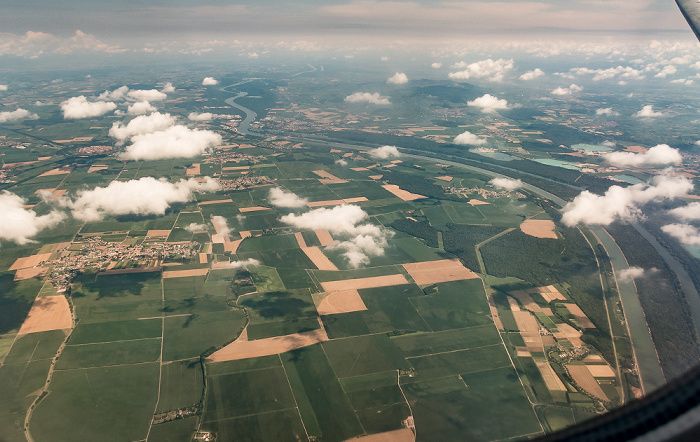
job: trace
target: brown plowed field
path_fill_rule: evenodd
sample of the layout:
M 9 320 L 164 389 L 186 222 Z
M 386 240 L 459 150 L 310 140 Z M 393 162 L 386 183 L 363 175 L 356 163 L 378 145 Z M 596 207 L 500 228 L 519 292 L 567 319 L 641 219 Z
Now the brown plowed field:
M 195 276 L 203 276 L 207 274 L 209 269 L 207 268 L 201 269 L 177 270 L 163 271 L 163 279 L 170 278 L 186 277 Z
M 304 247 L 302 249 L 307 256 L 319 270 L 339 270 L 318 247 Z
M 541 220 L 527 219 L 520 225 L 520 229 L 526 234 L 535 237 L 540 238 L 544 238 L 557 239 L 557 236 L 555 232 L 555 223 L 551 220 Z
M 319 329 L 307 332 L 289 335 L 256 340 L 252 341 L 244 340 L 239 339 L 217 351 L 207 358 L 209 361 L 216 362 L 245 359 L 278 354 L 304 347 L 328 340 L 328 337 L 323 326 Z
M 334 241 L 330 233 L 326 230 L 316 230 L 315 233 L 322 247 L 323 246 L 327 246 L 333 244 Z
M 406 270 L 418 285 L 424 285 L 444 282 L 480 278 L 477 274 L 463 266 L 459 260 L 440 260 L 436 261 L 431 261 L 403 264 L 404 269 Z
M 368 310 L 364 303 L 357 290 L 343 290 L 345 291 L 332 292 L 321 301 L 318 306 L 317 309 L 319 315 L 326 315 Z
M 609 399 L 594 378 L 586 365 L 566 365 L 567 370 L 574 381 L 583 389 L 590 394 L 604 401 L 609 401 Z
M 68 329 L 72 328 L 72 318 L 70 308 L 66 297 L 62 295 L 36 298 L 29 312 L 27 317 L 19 330 L 19 334 L 26 334 L 53 330 Z
M 8 270 L 16 270 L 20 269 L 33 267 L 37 266 L 50 258 L 51 253 L 43 253 L 41 254 L 37 254 L 22 258 L 18 258 Z
M 392 275 L 373 277 L 353 279 L 335 281 L 323 282 L 321 284 L 326 292 L 331 292 L 349 290 L 353 289 L 357 290 L 361 289 L 391 286 L 405 284 L 409 283 L 401 273 L 400 274 Z
M 385 189 L 404 201 L 412 201 L 418 199 L 423 199 L 428 197 L 421 195 L 412 193 L 402 189 L 397 185 L 388 184 L 381 186 Z
M 543 378 L 548 389 L 554 391 L 566 391 L 566 388 L 562 382 L 548 362 L 535 362 Z

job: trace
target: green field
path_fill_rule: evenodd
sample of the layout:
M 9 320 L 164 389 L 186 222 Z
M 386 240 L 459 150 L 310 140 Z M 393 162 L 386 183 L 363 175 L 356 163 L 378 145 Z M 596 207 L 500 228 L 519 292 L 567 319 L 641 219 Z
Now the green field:
M 124 365 L 54 372 L 49 393 L 39 404 L 34 411 L 30 426 L 30 430 L 34 438 L 41 440 L 65 441 L 86 440 L 118 441 L 129 440 L 141 440 L 145 438 L 153 413 L 157 398 L 159 363 Z
M 322 344 L 324 350 L 338 378 L 343 378 L 387 371 L 395 371 L 399 369 L 406 369 L 410 366 L 403 358 L 400 351 L 392 342 L 386 334 L 378 334 L 330 341 Z
M 204 389 L 204 380 L 202 368 L 199 359 L 176 361 L 163 364 L 161 370 L 161 379 L 160 394 L 157 407 L 155 412 L 163 412 L 196 405 L 201 402 Z
M 425 289 L 427 296 L 412 298 L 411 302 L 433 331 L 467 327 L 492 323 L 483 285 L 480 279 L 440 283 Z

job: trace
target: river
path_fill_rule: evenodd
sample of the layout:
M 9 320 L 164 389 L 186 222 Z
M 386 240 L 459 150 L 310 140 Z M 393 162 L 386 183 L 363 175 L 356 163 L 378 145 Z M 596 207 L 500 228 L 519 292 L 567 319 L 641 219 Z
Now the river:
M 620 272 L 630 268 L 623 253 L 615 241 L 602 226 L 591 226 L 590 228 L 604 246 L 610 258 L 618 288 L 638 368 L 643 391 L 647 393 L 665 384 L 665 380 L 645 316 L 640 301 L 636 286 L 633 281 L 619 278 Z M 453 161 L 416 154 L 402 153 L 406 157 L 438 162 L 493 177 L 510 178 L 506 175 Z M 238 128 L 238 132 L 244 135 L 249 135 L 249 126 L 258 117 L 255 112 L 235 102 L 236 99 L 248 95 L 242 91 L 236 91 L 237 95 L 224 100 L 227 104 L 244 112 L 246 117 Z M 561 207 L 565 206 L 567 201 L 549 192 L 527 183 L 523 183 L 523 188 L 550 200 Z M 696 297 L 689 301 L 696 324 L 700 324 L 700 298 L 695 291 Z M 326 143 L 349 149 L 369 151 L 368 147 L 311 138 L 314 142 L 322 141 Z M 676 262 L 672 268 L 686 288 L 689 278 L 680 264 Z M 253 80 L 247 80 L 219 89 L 224 92 L 229 88 L 244 84 Z M 634 225 L 646 237 L 652 235 L 639 225 Z M 678 266 L 685 274 L 686 278 L 681 278 Z M 671 256 L 667 253 L 661 255 L 665 260 Z M 304 137 L 294 136 L 294 138 L 304 139 Z M 696 288 L 691 283 L 692 291 Z

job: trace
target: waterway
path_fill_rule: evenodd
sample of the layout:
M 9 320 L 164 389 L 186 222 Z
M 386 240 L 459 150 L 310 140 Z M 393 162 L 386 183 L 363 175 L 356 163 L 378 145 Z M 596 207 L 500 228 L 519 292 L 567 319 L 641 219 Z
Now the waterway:
M 592 226 L 591 229 L 606 249 L 611 261 L 626 319 L 644 392 L 647 393 L 665 384 L 665 380 L 640 301 L 636 286 L 632 280 L 624 280 L 618 277 L 621 272 L 629 268 L 626 258 L 617 244 L 605 229 L 600 226 Z M 403 153 L 406 157 L 438 162 L 493 177 L 510 178 L 506 175 L 453 161 L 415 154 Z M 247 115 L 237 130 L 244 135 L 249 135 L 249 126 L 257 117 L 255 112 L 234 102 L 236 99 L 247 95 L 246 92 L 236 90 L 237 95 L 225 100 L 227 104 L 243 111 Z M 563 208 L 568 202 L 551 193 L 525 182 L 522 187 L 549 200 Z M 666 258 L 672 258 L 667 254 L 662 256 L 675 272 L 684 288 L 689 287 L 695 288 L 692 283 L 688 286 L 689 276 L 685 273 L 686 279 L 681 277 L 684 270 L 678 261 L 674 267 Z M 686 291 L 696 324 L 700 324 L 700 297 L 695 291 L 695 296 L 689 296 Z M 332 144 L 351 149 L 369 150 L 369 147 L 333 142 L 326 140 L 326 144 Z M 222 92 L 253 80 L 249 80 L 221 88 Z M 652 235 L 640 226 L 634 225 L 645 238 Z M 313 141 L 322 141 L 317 138 Z

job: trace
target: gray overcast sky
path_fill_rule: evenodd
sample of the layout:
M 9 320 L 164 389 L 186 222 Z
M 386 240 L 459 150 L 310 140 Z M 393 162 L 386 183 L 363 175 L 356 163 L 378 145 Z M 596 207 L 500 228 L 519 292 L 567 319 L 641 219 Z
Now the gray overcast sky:
M 540 38 L 556 35 L 616 35 L 633 34 L 644 38 L 685 37 L 689 30 L 673 0 L 561 0 L 453 1 L 299 0 L 284 1 L 262 0 L 240 2 L 217 0 L 193 1 L 167 0 L 4 0 L 0 17 L 0 55 L 29 55 L 41 50 L 68 53 L 81 47 L 102 45 L 102 50 L 153 48 L 167 44 L 188 45 L 194 42 L 215 41 L 222 45 L 235 40 L 248 41 L 295 39 L 330 41 L 334 38 L 361 42 L 400 39 L 430 43 L 442 40 L 533 37 Z M 77 29 L 88 35 L 75 34 Z

